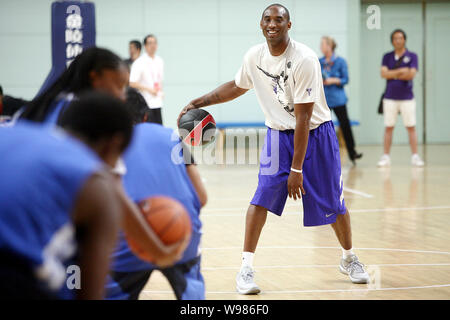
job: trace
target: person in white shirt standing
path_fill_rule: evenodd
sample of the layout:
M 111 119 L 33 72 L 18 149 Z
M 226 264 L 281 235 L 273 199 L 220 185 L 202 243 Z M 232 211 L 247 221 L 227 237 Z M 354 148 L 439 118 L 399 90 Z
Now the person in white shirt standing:
M 368 274 L 353 252 L 350 220 L 350 216 L 344 202 L 342 177 L 338 142 L 325 96 L 319 59 L 313 50 L 289 37 L 288 32 L 291 27 L 289 11 L 281 4 L 272 4 L 263 11 L 260 24 L 266 42 L 252 47 L 246 54 L 242 65 L 233 80 L 226 83 L 209 93 L 190 102 L 182 111 L 180 116 L 189 110 L 229 101 L 238 97 L 253 88 L 266 119 L 265 123 L 268 129 L 261 157 L 258 186 L 247 212 L 245 237 L 241 269 L 236 278 L 236 290 L 242 294 L 255 294 L 261 291 L 254 281 L 253 258 L 259 237 L 265 223 L 268 211 L 281 216 L 288 196 L 296 200 L 302 198 L 304 215 L 303 222 L 305 226 L 315 226 L 331 224 L 342 247 L 342 257 L 339 267 L 341 272 L 349 276 L 353 283 L 366 283 L 370 280 Z
M 143 43 L 145 49 L 145 53 L 135 60 L 131 67 L 130 78 L 130 86 L 138 90 L 142 94 L 149 108 L 149 113 L 148 122 L 163 124 L 162 119 L 161 110 L 163 103 L 163 93 L 162 86 L 164 67 L 163 59 L 156 54 L 158 46 L 157 39 L 154 35 L 150 34 L 145 37 Z

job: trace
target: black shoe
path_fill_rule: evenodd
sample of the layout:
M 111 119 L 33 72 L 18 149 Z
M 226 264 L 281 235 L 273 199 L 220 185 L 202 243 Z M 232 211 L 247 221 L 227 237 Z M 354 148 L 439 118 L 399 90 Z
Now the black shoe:
M 350 160 L 352 161 L 353 165 L 357 165 L 356 164 L 355 160 L 362 158 L 363 154 L 361 153 L 357 153 L 356 151 L 351 155 L 350 156 Z

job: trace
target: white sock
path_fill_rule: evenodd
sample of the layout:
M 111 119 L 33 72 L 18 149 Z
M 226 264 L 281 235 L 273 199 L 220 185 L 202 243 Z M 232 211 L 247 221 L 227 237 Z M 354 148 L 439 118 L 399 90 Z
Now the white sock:
M 344 259 L 345 259 L 349 256 L 354 255 L 353 249 L 351 248 L 348 250 L 346 250 L 342 248 L 343 258 Z
M 241 269 L 245 267 L 246 266 L 253 268 L 253 263 L 254 253 L 252 252 L 243 252 L 242 255 L 242 260 Z

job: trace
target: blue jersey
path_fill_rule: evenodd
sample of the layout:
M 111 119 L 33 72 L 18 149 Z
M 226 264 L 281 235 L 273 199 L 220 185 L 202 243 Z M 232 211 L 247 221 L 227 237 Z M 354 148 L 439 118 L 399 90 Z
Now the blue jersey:
M 0 129 L 0 153 L 2 157 L 0 169 L 0 251 L 12 254 L 27 262 L 29 267 L 36 274 L 36 279 L 62 298 L 72 298 L 73 292 L 66 287 L 67 273 L 66 269 L 76 255 L 76 246 L 74 228 L 70 214 L 74 206 L 76 197 L 87 178 L 100 168 L 101 164 L 97 156 L 81 143 L 56 129 L 45 128 L 22 120 L 14 127 Z
M 173 130 L 157 124 L 143 123 L 135 127 L 132 141 L 123 158 L 128 171 L 123 178 L 125 191 L 133 201 L 138 202 L 152 196 L 162 195 L 172 197 L 183 204 L 190 216 L 192 224 L 192 238 L 179 263 L 182 263 L 197 257 L 201 231 L 201 222 L 199 218 L 200 204 L 197 194 L 186 171 L 186 166 L 182 156 L 181 144 L 178 136 Z M 140 259 L 132 253 L 122 233 L 118 245 L 113 255 L 113 261 L 112 270 L 120 272 L 130 272 L 156 268 L 155 266 Z
M 43 123 L 52 126 L 56 125 L 60 116 L 65 109 L 69 106 L 72 100 L 73 96 L 74 95 L 65 95 L 67 96 L 63 96 L 63 98 L 55 100 L 51 105 L 51 110 L 47 116 L 46 117 Z

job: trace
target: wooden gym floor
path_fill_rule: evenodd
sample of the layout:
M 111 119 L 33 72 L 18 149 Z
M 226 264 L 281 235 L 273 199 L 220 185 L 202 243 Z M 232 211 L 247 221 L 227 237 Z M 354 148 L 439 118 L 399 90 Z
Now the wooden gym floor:
M 249 296 L 238 295 L 235 291 L 235 277 L 239 268 L 244 234 L 245 213 L 257 185 L 258 165 L 198 165 L 209 193 L 209 202 L 201 213 L 203 223 L 202 268 L 206 284 L 206 299 L 444 299 L 450 299 L 450 145 L 421 146 L 420 151 L 426 164 L 425 168 L 411 168 L 410 163 L 410 152 L 408 146 L 393 146 L 391 168 L 381 170 L 375 166 L 383 149 L 379 146 L 358 147 L 365 156 L 353 168 L 344 156 L 342 160 L 346 204 L 350 211 L 353 231 L 353 246 L 361 262 L 366 265 L 371 277 L 371 284 L 352 284 L 349 279 L 337 270 L 341 253 L 339 245 L 330 226 L 312 227 L 302 227 L 302 204 L 289 199 L 281 219 L 270 212 L 255 255 L 256 282 L 262 289 L 262 294 Z M 175 299 L 166 279 L 159 272 L 155 272 L 141 294 L 140 299 Z

